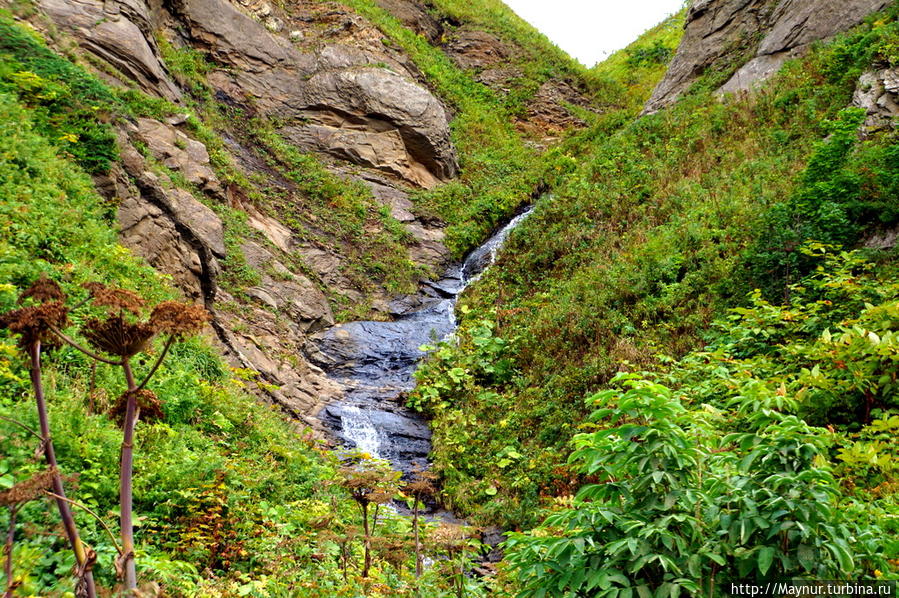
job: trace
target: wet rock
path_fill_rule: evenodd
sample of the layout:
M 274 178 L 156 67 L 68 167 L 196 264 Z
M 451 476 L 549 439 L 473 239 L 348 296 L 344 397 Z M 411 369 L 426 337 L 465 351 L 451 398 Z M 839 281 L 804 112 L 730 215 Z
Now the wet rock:
M 146 92 L 174 101 L 181 99 L 181 92 L 168 76 L 159 59 L 151 33 L 151 19 L 149 7 L 142 0 L 39 0 L 38 4 L 57 26 L 74 34 L 84 49 L 113 66 L 130 80 L 135 82 Z
M 807 50 L 813 42 L 828 38 L 859 23 L 868 15 L 887 6 L 890 0 L 819 0 L 811 3 L 794 0 L 698 0 L 689 10 L 681 43 L 666 73 L 644 108 L 645 113 L 653 112 L 675 100 L 710 66 L 721 60 L 747 55 L 751 57 L 722 88 L 722 92 L 734 92 L 748 89 L 777 71 L 786 60 Z
M 321 413 L 323 424 L 341 443 L 389 460 L 394 467 L 406 473 L 415 465 L 426 466 L 430 435 L 425 421 L 399 406 L 405 394 L 414 387 L 413 374 L 423 353 L 421 347 L 445 339 L 456 327 L 453 311 L 456 298 L 464 286 L 463 281 L 478 275 L 490 263 L 512 228 L 528 216 L 526 210 L 492 236 L 477 255 L 487 256 L 476 265 L 467 259 L 464 265 L 448 268 L 444 278 L 427 286 L 418 295 L 389 303 L 388 308 L 404 314 L 392 322 L 359 321 L 341 324 L 311 336 L 307 352 L 310 360 L 339 382 L 344 392 L 343 400 L 328 405 Z
M 507 539 L 506 533 L 498 527 L 490 526 L 482 531 L 480 540 L 486 546 L 490 548 L 481 560 L 481 562 L 488 563 L 496 563 L 501 561 L 503 557 L 503 553 L 499 545 Z

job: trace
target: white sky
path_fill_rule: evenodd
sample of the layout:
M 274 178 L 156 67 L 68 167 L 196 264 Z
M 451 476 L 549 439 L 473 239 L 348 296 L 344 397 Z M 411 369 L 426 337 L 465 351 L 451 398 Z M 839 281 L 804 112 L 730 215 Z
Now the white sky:
M 635 40 L 639 35 L 679 9 L 683 4 L 683 0 L 505 0 L 506 4 L 524 19 L 536 27 L 558 46 L 588 67 Z

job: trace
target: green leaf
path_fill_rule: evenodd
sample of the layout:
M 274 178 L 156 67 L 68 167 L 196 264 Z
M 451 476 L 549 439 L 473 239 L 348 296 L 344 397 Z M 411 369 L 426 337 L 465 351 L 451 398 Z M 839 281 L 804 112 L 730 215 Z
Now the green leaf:
M 758 560 L 758 567 L 761 574 L 765 576 L 772 565 L 775 553 L 775 548 L 766 546 L 759 551 Z

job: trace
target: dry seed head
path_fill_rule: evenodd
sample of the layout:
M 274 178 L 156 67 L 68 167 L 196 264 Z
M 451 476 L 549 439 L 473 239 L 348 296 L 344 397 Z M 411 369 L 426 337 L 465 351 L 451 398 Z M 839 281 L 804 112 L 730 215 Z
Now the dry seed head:
M 108 308 L 110 313 L 119 313 L 126 311 L 138 316 L 145 304 L 144 300 L 137 294 L 131 291 L 125 289 L 114 287 L 109 287 L 101 283 L 94 282 L 92 283 L 86 283 L 82 286 L 89 291 L 92 301 L 95 306 Z
M 145 349 L 155 334 L 154 328 L 149 323 L 129 323 L 120 316 L 113 316 L 106 319 L 92 319 L 87 321 L 84 326 L 82 332 L 92 346 L 107 353 L 123 357 L 130 357 Z
M 12 506 L 39 498 L 44 492 L 52 487 L 53 479 L 57 472 L 56 468 L 50 468 L 38 473 L 31 477 L 14 485 L 5 491 L 0 492 L 0 505 L 7 506 Z
M 39 341 L 49 344 L 55 344 L 56 339 L 50 331 L 49 327 L 64 328 L 67 323 L 67 309 L 61 301 L 53 301 L 34 306 L 25 307 L 10 311 L 0 316 L 0 328 L 7 328 L 14 334 L 19 335 L 19 345 L 24 348 L 28 347 Z
M 22 304 L 26 298 L 30 297 L 39 302 L 44 303 L 50 301 L 64 301 L 66 297 L 58 283 L 51 279 L 44 273 L 25 290 L 18 299 L 18 303 Z
M 188 336 L 198 333 L 206 323 L 210 320 L 210 316 L 206 309 L 201 306 L 173 301 L 166 301 L 159 304 L 154 308 L 149 321 L 155 330 L 181 337 Z

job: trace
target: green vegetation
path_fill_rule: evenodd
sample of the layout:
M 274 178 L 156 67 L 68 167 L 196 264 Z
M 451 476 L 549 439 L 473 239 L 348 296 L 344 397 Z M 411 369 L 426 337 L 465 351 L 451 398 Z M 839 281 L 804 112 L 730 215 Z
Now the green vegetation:
M 579 463 L 568 464 L 569 440 L 590 411 L 581 401 L 611 380 L 617 371 L 660 367 L 659 353 L 677 358 L 716 337 L 708 328 L 727 308 L 743 304 L 754 287 L 765 289 L 767 298 L 788 299 L 797 291 L 787 289 L 822 263 L 822 255 L 798 250 L 810 239 L 854 245 L 866 233 L 897 222 L 890 202 L 896 179 L 896 137 L 893 131 L 872 132 L 863 142 L 856 139 L 858 112 L 846 111 L 858 74 L 876 60 L 885 61 L 899 34 L 895 9 L 793 63 L 755 95 L 721 101 L 699 90 L 670 109 L 623 124 L 607 119 L 572 137 L 559 149 L 570 157 L 553 163 L 559 170 L 548 180 L 554 192 L 512 236 L 498 264 L 462 300 L 462 325 L 456 342 L 441 346 L 418 372 L 420 386 L 410 397 L 411 404 L 434 416 L 435 462 L 447 502 L 476 521 L 528 527 L 538 521 L 539 507 L 576 491 L 586 478 Z M 834 426 L 844 434 L 857 433 L 865 420 L 861 411 L 853 422 L 845 415 L 823 422 L 803 413 L 809 424 Z M 769 264 L 790 264 L 789 277 Z M 834 326 L 851 314 L 832 317 Z
M 899 429 L 894 384 L 899 277 L 894 265 L 876 267 L 856 253 L 834 253 L 825 245 L 809 245 L 803 251 L 825 260 L 815 273 L 794 286 L 790 304 L 775 306 L 755 295 L 751 307 L 733 309 L 731 316 L 716 322 L 714 343 L 657 373 L 619 374 L 611 383 L 617 387 L 595 394 L 586 403 L 596 409 L 573 440 L 575 449 L 568 461 L 589 479 L 569 504 L 559 504 L 536 531 L 512 536 L 509 560 L 524 588 L 523 596 L 561 596 L 590 589 L 603 596 L 676 594 L 680 590 L 692 595 L 715 596 L 723 592 L 721 576 L 757 579 L 874 579 L 899 565 L 896 448 L 877 440 Z
M 34 35 L 0 13 L 0 92 L 16 94 L 20 101 L 33 110 L 36 129 L 45 136 L 56 141 L 62 151 L 70 153 L 81 166 L 91 173 L 105 172 L 118 155 L 111 127 L 106 122 L 119 106 L 117 99 L 105 86 L 69 61 L 51 51 Z
M 356 531 L 360 523 L 332 456 L 245 390 L 248 372 L 226 368 L 206 339 L 175 344 L 150 383 L 162 406 L 161 420 L 140 422 L 136 428 L 134 492 L 138 580 L 148 592 L 157 583 L 171 596 L 356 596 L 366 588 L 369 595 L 411 596 L 416 586 L 434 597 L 452 591 L 459 558 L 467 558 L 465 533 L 425 525 L 422 533 L 425 555 L 453 554 L 453 560 L 435 567 L 416 580 L 411 524 L 404 519 L 382 517 L 370 530 L 370 577 L 359 574 L 364 545 Z M 20 105 L 16 96 L 2 92 L 0 102 L 0 196 L 0 312 L 15 308 L 18 292 L 43 273 L 59 283 L 74 300 L 86 296 L 82 283 L 97 281 L 124 286 L 155 303 L 174 297 L 165 280 L 117 244 L 109 207 L 95 193 L 90 179 L 41 135 L 40 116 Z M 69 497 L 101 517 L 116 536 L 119 493 L 117 478 L 122 432 L 110 413 L 123 383 L 117 366 L 97 364 L 73 348 L 65 346 L 44 354 L 44 379 L 54 443 Z M 16 596 L 63 596 L 74 589 L 71 571 L 75 558 L 57 532 L 58 515 L 40 498 L 19 506 L 12 560 Z M 38 429 L 26 366 L 7 331 L 0 332 L 0 494 L 44 470 L 33 436 L 11 420 Z M 73 513 L 82 539 L 98 554 L 93 575 L 102 589 L 115 586 L 116 547 L 97 519 L 78 506 Z M 150 355 L 133 358 L 135 378 L 142 380 L 163 348 L 161 340 Z M 88 306 L 70 316 L 76 326 L 101 313 Z M 0 509 L 0 528 L 9 527 L 9 509 Z
M 788 65 L 758 92 L 720 100 L 712 92 L 745 58 L 742 47 L 708 70 L 679 103 L 647 117 L 636 117 L 679 43 L 683 10 L 589 71 L 578 65 L 496 0 L 433 0 L 428 8 L 450 36 L 467 27 L 491 32 L 514 49 L 509 92 L 493 91 L 371 0 L 347 0 L 413 61 L 453 112 L 452 133 L 462 165 L 459 178 L 413 197 L 419 215 L 447 223 L 447 245 L 458 258 L 542 188 L 553 190 L 510 238 L 503 257 L 459 302 L 461 325 L 454 339 L 431 346 L 408 405 L 432 417 L 434 468 L 409 483 L 365 453 L 338 458 L 247 392 L 254 373 L 225 366 L 208 339 L 155 340 L 128 357 L 137 381 L 155 371 L 151 387 L 159 401 L 159 419 L 141 418 L 132 444 L 115 411 L 139 400 L 132 379 L 121 402 L 122 365 L 97 362 L 66 343 L 44 351 L 40 368 L 56 453 L 80 537 L 98 556 L 92 572 L 103 595 L 121 582 L 117 544 L 131 542 L 128 502 L 116 479 L 133 486 L 137 576 L 147 593 L 177 596 L 521 596 L 718 596 L 727 576 L 765 580 L 788 577 L 877 579 L 899 575 L 899 400 L 899 274 L 895 249 L 864 248 L 865 239 L 899 226 L 899 137 L 893 128 L 864 130 L 862 111 L 848 107 L 858 76 L 873 65 L 899 67 L 899 8 L 894 7 Z M 240 302 L 264 274 L 250 266 L 240 248 L 252 239 L 327 292 L 341 319 L 366 317 L 375 294 L 411 292 L 425 273 L 408 259 L 409 234 L 362 184 L 335 175 L 321 160 L 299 151 L 277 132 L 280 124 L 218 101 L 205 80 L 211 66 L 203 52 L 157 39 L 166 67 L 187 93 L 184 106 L 108 87 L 3 13 L 0 28 L 0 313 L 19 308 L 22 291 L 44 274 L 64 288 L 72 307 L 65 331 L 79 343 L 96 345 L 91 323 L 106 312 L 88 300 L 84 283 L 100 281 L 130 290 L 152 304 L 176 299 L 168 281 L 115 243 L 113 206 L 96 195 L 89 175 L 107 172 L 117 158 L 112 126 L 123 119 L 189 113 L 184 128 L 205 144 L 229 202 L 208 196 L 152 157 L 148 166 L 208 204 L 224 221 L 227 252 L 219 282 Z M 67 509 L 49 510 L 45 488 L 60 481 L 35 450 L 42 400 L 14 335 L 0 331 L 0 529 L 13 528 L 13 596 L 71 596 L 76 558 L 59 529 Z M 567 81 L 592 101 L 594 111 L 573 109 L 589 125 L 542 152 L 540 133 L 523 126 L 529 101 L 546 81 Z M 479 547 L 465 528 L 423 520 L 420 504 L 435 492 L 435 475 L 441 500 L 473 523 L 513 528 L 498 575 L 485 581 L 465 575 Z M 328 248 L 345 258 L 338 274 L 364 298 L 351 300 L 254 228 L 239 204 L 280 220 L 303 245 Z M 414 516 L 400 517 L 387 504 L 405 497 Z M 119 461 L 134 446 L 134 477 Z

